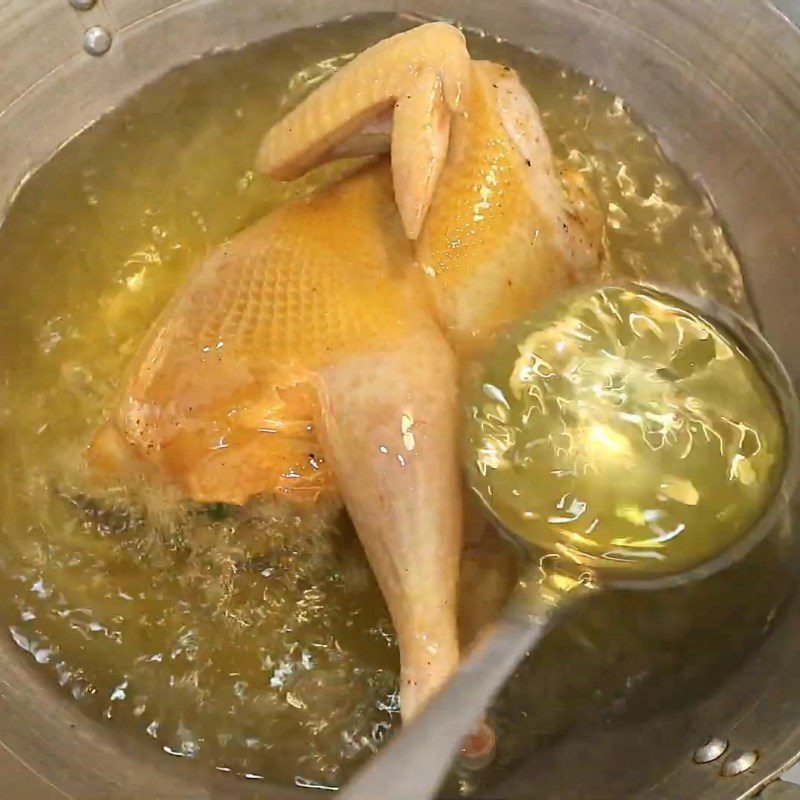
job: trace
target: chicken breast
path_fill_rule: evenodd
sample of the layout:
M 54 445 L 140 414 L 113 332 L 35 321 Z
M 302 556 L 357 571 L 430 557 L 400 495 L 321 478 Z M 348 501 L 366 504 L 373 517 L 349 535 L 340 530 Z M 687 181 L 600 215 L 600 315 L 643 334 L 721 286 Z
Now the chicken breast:
M 536 105 L 513 70 L 490 62 L 473 62 L 471 90 L 462 114 L 455 116 L 447 159 L 415 248 L 415 258 L 433 296 L 442 328 L 458 350 L 484 339 L 499 326 L 524 315 L 550 295 L 597 274 L 601 253 L 601 219 L 578 175 L 563 176 L 556 165 Z

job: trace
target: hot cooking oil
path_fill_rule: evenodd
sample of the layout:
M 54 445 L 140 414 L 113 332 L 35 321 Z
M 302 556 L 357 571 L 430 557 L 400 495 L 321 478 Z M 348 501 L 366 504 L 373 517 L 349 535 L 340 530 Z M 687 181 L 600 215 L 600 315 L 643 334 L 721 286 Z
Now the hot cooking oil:
M 572 293 L 501 334 L 469 394 L 466 453 L 473 487 L 509 529 L 548 553 L 561 555 L 567 568 L 627 571 L 632 578 L 683 573 L 726 553 L 756 525 L 774 498 L 785 461 L 784 426 L 775 395 L 751 359 L 727 333 L 673 296 L 632 287 L 609 286 Z
M 99 498 L 83 490 L 82 449 L 112 401 L 125 367 L 158 312 L 194 263 L 225 239 L 284 202 L 336 176 L 336 166 L 292 184 L 279 185 L 252 172 L 261 134 L 303 96 L 361 49 L 413 23 L 408 18 L 374 15 L 289 33 L 269 42 L 197 60 L 162 77 L 67 144 L 23 186 L 0 228 L 0 442 L 0 607 L 5 631 L 34 664 L 90 714 L 151 741 L 169 757 L 196 760 L 224 772 L 300 786 L 336 787 L 398 724 L 394 632 L 363 555 L 346 520 L 306 519 L 276 508 L 267 513 L 221 506 L 189 507 L 162 493 L 117 485 Z M 763 548 L 751 563 L 684 593 L 622 601 L 612 594 L 550 638 L 501 699 L 495 714 L 501 743 L 495 767 L 502 771 L 523 753 L 591 716 L 626 709 L 644 684 L 675 694 L 731 667 L 769 625 L 786 588 L 772 552 Z M 473 56 L 493 59 L 515 67 L 541 108 L 556 156 L 584 171 L 606 214 L 610 273 L 679 283 L 743 309 L 746 305 L 739 267 L 708 198 L 689 183 L 620 100 L 589 79 L 543 56 L 476 34 L 468 35 Z M 736 618 L 736 636 L 709 635 Z M 465 792 L 485 778 L 472 776 L 460 787 Z M 678 668 L 691 655 L 691 680 Z

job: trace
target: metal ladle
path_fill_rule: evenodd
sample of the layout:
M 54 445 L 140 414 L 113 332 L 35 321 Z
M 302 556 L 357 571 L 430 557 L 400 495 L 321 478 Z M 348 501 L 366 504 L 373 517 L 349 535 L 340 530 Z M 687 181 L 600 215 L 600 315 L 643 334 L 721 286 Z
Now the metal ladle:
M 606 567 L 593 564 L 591 570 L 568 570 L 560 562 L 556 569 L 546 569 L 549 550 L 541 550 L 500 618 L 463 661 L 458 671 L 410 724 L 404 726 L 400 733 L 354 777 L 343 793 L 344 800 L 423 800 L 434 796 L 458 752 L 464 737 L 473 729 L 517 665 L 541 641 L 560 615 L 578 600 L 602 588 L 625 589 L 663 589 L 702 579 L 739 561 L 783 521 L 799 476 L 800 412 L 791 379 L 770 345 L 750 323 L 711 299 L 642 284 L 626 284 L 626 288 L 673 299 L 728 337 L 748 356 L 773 394 L 783 422 L 783 462 L 780 480 L 757 522 L 728 546 L 691 567 L 673 571 L 648 572 L 646 564 L 621 570 L 611 562 Z M 493 508 L 484 502 L 487 512 L 503 535 L 520 542 L 520 537 L 498 518 Z M 531 543 L 527 540 L 521 542 L 532 556 Z

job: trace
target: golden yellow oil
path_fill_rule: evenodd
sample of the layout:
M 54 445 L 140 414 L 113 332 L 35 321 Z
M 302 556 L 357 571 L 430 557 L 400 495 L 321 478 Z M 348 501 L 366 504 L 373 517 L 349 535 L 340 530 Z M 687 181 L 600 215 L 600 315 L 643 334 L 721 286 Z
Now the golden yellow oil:
M 302 786 L 338 786 L 397 724 L 395 645 L 390 622 L 357 541 L 346 523 L 330 527 L 287 516 L 251 516 L 222 507 L 174 509 L 167 498 L 134 499 L 125 486 L 98 500 L 80 492 L 80 451 L 106 410 L 126 364 L 148 327 L 192 264 L 214 246 L 287 199 L 309 191 L 332 171 L 283 187 L 253 173 L 253 159 L 260 135 L 304 94 L 363 47 L 410 24 L 410 20 L 382 15 L 295 31 L 270 42 L 198 60 L 161 78 L 69 143 L 23 186 L 0 229 L 0 442 L 0 608 L 6 632 L 40 669 L 91 714 L 152 741 L 167 754 L 242 775 Z M 693 690 L 740 657 L 770 624 L 785 588 L 771 550 L 762 550 L 751 563 L 683 594 L 623 600 L 612 594 L 551 637 L 501 698 L 497 712 L 501 748 L 495 765 L 482 776 L 462 779 L 464 793 L 537 746 L 593 715 L 615 713 L 645 684 L 656 697 L 659 684 L 679 693 L 687 680 L 676 666 L 690 659 Z M 545 58 L 476 34 L 469 37 L 473 55 L 502 61 L 518 69 L 542 110 L 557 156 L 582 167 L 608 213 L 609 268 L 615 273 L 676 281 L 741 307 L 745 300 L 738 266 L 711 205 L 661 153 L 653 137 L 632 118 L 624 104 L 589 80 Z M 738 636 L 708 636 L 734 618 Z M 737 591 L 744 581 L 757 599 Z M 621 607 L 629 624 L 618 626 Z
M 774 499 L 786 456 L 780 409 L 770 387 L 753 362 L 726 333 L 674 297 L 631 287 L 609 286 L 575 291 L 501 334 L 468 391 L 465 453 L 472 487 L 509 529 L 548 553 L 560 555 L 566 569 L 599 569 L 601 577 L 612 570 L 636 578 L 677 575 L 723 556 L 749 533 Z

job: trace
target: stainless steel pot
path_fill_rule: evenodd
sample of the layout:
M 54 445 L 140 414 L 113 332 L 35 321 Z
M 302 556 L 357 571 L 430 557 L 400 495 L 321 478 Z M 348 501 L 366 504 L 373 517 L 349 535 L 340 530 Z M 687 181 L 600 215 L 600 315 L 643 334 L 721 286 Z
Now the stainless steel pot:
M 130 93 L 172 67 L 213 49 L 232 48 L 294 27 L 367 10 L 399 10 L 457 20 L 552 55 L 597 78 L 626 99 L 657 134 L 667 153 L 706 186 L 727 222 L 746 269 L 751 296 L 766 333 L 786 363 L 795 383 L 800 383 L 800 63 L 799 0 L 415 0 L 0 0 L 0 210 L 9 202 L 21 180 L 60 145 Z M 800 598 L 792 601 L 766 643 L 734 674 L 697 702 L 672 702 L 657 715 L 604 732 L 575 732 L 550 752 L 507 777 L 494 796 L 598 800 L 637 798 L 680 800 L 750 797 L 800 756 Z M 295 793 L 206 776 L 129 741 L 119 740 L 41 682 L 6 637 L 0 637 L 0 798 L 189 798 L 290 797 Z M 693 763 L 694 748 L 713 735 L 731 742 L 726 754 L 706 765 Z M 800 791 L 781 781 L 767 787 L 764 797 L 800 797 Z M 721 775 L 752 763 L 752 755 L 736 760 L 737 749 L 756 754 L 756 762 L 731 778 Z

